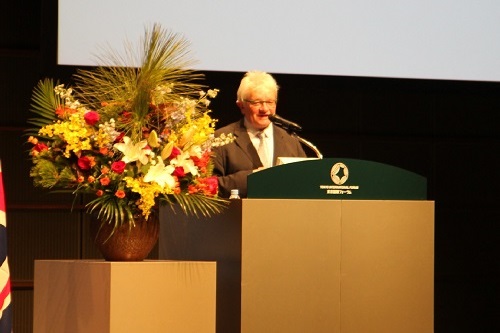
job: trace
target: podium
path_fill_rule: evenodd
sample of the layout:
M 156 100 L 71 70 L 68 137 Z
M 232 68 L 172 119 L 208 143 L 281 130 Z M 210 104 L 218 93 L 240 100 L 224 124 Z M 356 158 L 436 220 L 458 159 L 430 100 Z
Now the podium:
M 283 165 L 252 174 L 248 179 L 248 198 L 232 202 L 227 211 L 210 219 L 178 221 L 166 218 L 160 238 L 160 256 L 172 259 L 217 260 L 217 286 L 224 286 L 225 290 L 217 290 L 216 332 L 326 332 L 356 333 L 361 332 L 433 332 L 434 286 L 434 202 L 426 200 L 426 181 L 423 177 L 398 168 L 368 161 L 341 159 L 324 159 Z

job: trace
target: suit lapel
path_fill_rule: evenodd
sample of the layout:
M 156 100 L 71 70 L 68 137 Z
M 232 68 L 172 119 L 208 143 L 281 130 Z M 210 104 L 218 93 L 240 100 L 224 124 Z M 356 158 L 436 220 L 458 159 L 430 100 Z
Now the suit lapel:
M 284 144 L 285 140 L 283 140 L 283 131 L 279 128 L 277 126 L 273 125 L 274 141 L 274 151 L 273 162 L 273 166 L 276 165 L 276 161 L 277 157 L 285 157 L 289 154 L 286 150 L 286 145 Z
M 236 124 L 233 132 L 236 137 L 236 139 L 234 142 L 242 151 L 246 157 L 250 160 L 255 168 L 262 167 L 261 161 L 255 148 L 251 141 L 246 129 L 243 124 L 243 120 Z

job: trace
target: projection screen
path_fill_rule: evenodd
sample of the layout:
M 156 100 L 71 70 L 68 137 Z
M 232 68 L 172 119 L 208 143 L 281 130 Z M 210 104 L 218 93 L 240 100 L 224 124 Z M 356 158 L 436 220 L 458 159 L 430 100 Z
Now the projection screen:
M 500 1 L 482 0 L 317 0 L 309 1 L 287 0 L 183 0 L 87 0 L 83 1 L 59 0 L 58 43 L 58 65 L 96 65 L 95 55 L 101 47 L 109 44 L 114 50 L 122 50 L 124 41 L 137 42 L 143 35 L 146 28 L 157 22 L 164 28 L 183 36 L 191 42 L 192 57 L 197 61 L 195 69 L 214 71 L 244 71 L 256 69 L 277 73 L 353 76 L 487 81 L 500 81 Z

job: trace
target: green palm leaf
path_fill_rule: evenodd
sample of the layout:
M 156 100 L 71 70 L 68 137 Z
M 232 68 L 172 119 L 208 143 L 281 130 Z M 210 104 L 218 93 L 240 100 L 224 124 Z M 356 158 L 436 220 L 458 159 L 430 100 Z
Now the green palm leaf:
M 113 50 L 106 50 L 103 56 L 98 57 L 98 61 L 102 63 L 100 67 L 90 70 L 79 70 L 75 77 L 78 87 L 79 99 L 84 100 L 88 105 L 96 107 L 103 101 L 129 106 L 132 113 L 133 121 L 128 123 L 123 130 L 134 140 L 141 138 L 142 130 L 147 123 L 152 91 L 158 86 L 168 83 L 175 83 L 172 87 L 170 98 L 176 98 L 170 102 L 177 102 L 181 96 L 191 96 L 205 86 L 195 82 L 203 78 L 203 74 L 197 74 L 192 70 L 186 68 L 194 62 L 188 58 L 188 42 L 180 36 L 161 29 L 158 25 L 154 25 L 152 29 L 146 32 L 144 40 L 144 49 L 137 52 L 127 43 L 124 57 Z M 140 63 L 140 68 L 129 67 L 125 64 Z
M 55 86 L 59 84 L 59 82 L 54 83 L 53 79 L 45 79 L 39 81 L 33 91 L 31 100 L 30 111 L 36 114 L 36 117 L 29 119 L 27 123 L 36 127 L 25 130 L 27 135 L 38 135 L 38 130 L 44 126 L 54 122 L 56 109 L 62 104 L 62 102 L 59 96 L 55 94 L 54 90 Z
M 130 227 L 135 226 L 133 213 L 131 209 L 123 200 L 119 199 L 113 195 L 104 195 L 101 197 L 96 198 L 89 202 L 86 206 L 89 213 L 96 213 L 98 218 L 104 223 L 114 225 L 113 232 L 109 236 L 110 238 L 113 234 L 115 229 L 122 225 L 126 223 L 130 223 Z
M 214 214 L 219 213 L 225 208 L 226 208 L 229 202 L 224 199 L 214 197 L 210 197 L 199 194 L 177 194 L 170 197 L 170 203 L 178 203 L 184 213 L 198 216 L 200 214 L 206 217 L 212 216 Z

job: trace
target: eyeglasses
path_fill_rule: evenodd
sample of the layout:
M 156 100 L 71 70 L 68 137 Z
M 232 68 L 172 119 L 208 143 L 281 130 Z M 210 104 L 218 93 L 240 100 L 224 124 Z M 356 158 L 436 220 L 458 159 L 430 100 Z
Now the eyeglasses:
M 249 100 L 243 100 L 248 103 L 253 107 L 262 106 L 275 107 L 276 105 L 276 101 L 267 101 Z

